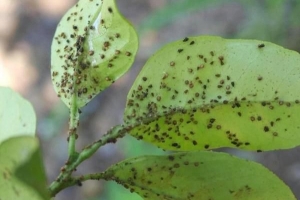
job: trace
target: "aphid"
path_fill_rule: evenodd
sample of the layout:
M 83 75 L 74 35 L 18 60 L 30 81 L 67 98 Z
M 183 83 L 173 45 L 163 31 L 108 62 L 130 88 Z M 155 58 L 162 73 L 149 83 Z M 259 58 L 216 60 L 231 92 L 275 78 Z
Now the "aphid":
M 173 61 L 171 61 L 170 64 L 170 66 L 175 66 L 175 62 Z
M 174 147 L 178 147 L 179 146 L 178 143 L 172 143 L 173 148 Z
M 258 48 L 262 48 L 265 47 L 265 44 L 260 44 L 259 43 Z
M 278 136 L 278 133 L 276 132 L 271 133 L 274 135 L 272 136 L 276 136 L 274 137 Z
M 147 77 L 143 77 L 142 79 L 143 81 L 147 81 Z
M 258 76 L 257 80 L 258 78 L 258 81 L 260 81 L 264 78 L 262 76 Z
M 186 37 L 183 39 L 183 42 L 187 42 L 189 39 L 190 38 Z
M 210 51 L 211 56 L 214 56 L 214 52 L 212 51 Z
M 219 60 L 221 65 L 224 65 L 224 57 L 223 56 L 219 56 L 218 58 Z
M 212 117 L 209 121 L 211 122 L 209 123 L 214 123 L 215 121 L 214 117 L 213 119 Z
M 196 42 L 192 41 L 191 40 L 190 45 L 192 45 Z
M 52 76 L 57 76 L 58 74 L 58 72 L 54 71 L 53 70 Z
M 198 66 L 197 69 L 197 70 L 205 68 L 204 67 L 204 65 L 202 64 Z
M 125 54 L 127 56 L 131 56 L 131 53 L 127 51 Z
M 258 121 L 261 121 L 262 119 L 261 115 L 260 117 L 259 115 L 257 118 Z
M 113 11 L 111 7 L 108 7 L 109 14 L 110 13 L 114 12 Z
M 179 54 L 180 53 L 184 50 L 182 49 L 179 49 L 177 50 Z
M 77 79 L 76 82 L 76 84 L 80 84 L 81 83 L 80 79 Z
M 105 41 L 103 44 L 104 47 L 107 47 L 111 44 L 107 41 Z
M 120 50 L 115 50 L 115 54 L 118 55 L 121 53 Z
M 115 35 L 116 38 L 119 38 L 120 36 L 119 32 L 118 34 L 117 32 Z
M 163 78 L 163 80 L 167 78 L 168 77 L 168 73 L 165 73 L 163 76 L 162 80 Z
M 90 50 L 89 53 L 90 56 L 94 55 L 94 51 L 92 50 Z
M 264 131 L 267 132 L 269 131 L 269 127 L 268 126 L 264 126 Z

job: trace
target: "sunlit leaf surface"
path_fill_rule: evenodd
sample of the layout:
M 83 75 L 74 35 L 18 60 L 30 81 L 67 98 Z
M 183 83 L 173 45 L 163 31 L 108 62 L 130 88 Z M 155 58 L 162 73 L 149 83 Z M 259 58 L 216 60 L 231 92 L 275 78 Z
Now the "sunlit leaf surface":
M 79 108 L 86 104 L 96 95 L 110 85 L 127 71 L 133 63 L 138 46 L 137 36 L 133 28 L 120 14 L 113 0 L 80 0 L 75 6 L 68 11 L 62 19 L 58 26 L 53 40 L 51 54 L 52 52 L 51 62 L 52 80 L 56 91 L 58 95 L 69 108 L 72 101 Z
M 12 137 L 23 135 L 30 135 L 34 136 L 36 128 L 36 117 L 33 108 L 29 102 L 23 98 L 18 94 L 12 90 L 4 87 L 0 87 L 0 140 L 0 144 L 5 140 Z
M 254 40 L 227 40 L 219 37 L 201 36 L 188 38 L 168 44 L 150 58 L 134 83 L 127 97 L 127 104 L 124 116 L 125 124 L 133 127 L 130 131 L 131 135 L 149 142 L 165 149 L 176 150 L 197 150 L 224 147 L 234 147 L 257 151 L 290 148 L 300 145 L 299 105 L 300 95 L 299 91 L 300 81 L 300 55 L 296 52 L 285 49 L 272 43 Z
M 144 199 L 159 200 L 207 200 L 211 199 L 216 200 L 264 200 L 268 199 L 277 200 L 295 200 L 294 196 L 286 185 L 270 171 L 259 164 L 234 157 L 225 153 L 207 152 L 180 153 L 166 156 L 144 156 L 127 160 L 113 166 L 106 171 L 107 179 L 116 181 L 132 191 L 141 195 Z
M 42 161 L 41 154 L 39 148 L 38 140 L 36 138 L 28 136 L 23 136 L 19 137 L 11 138 L 3 142 L 0 146 L 0 162 L 1 160 L 0 169 L 0 200 L 46 200 L 50 199 L 47 192 L 46 181 L 46 177 L 43 166 Z

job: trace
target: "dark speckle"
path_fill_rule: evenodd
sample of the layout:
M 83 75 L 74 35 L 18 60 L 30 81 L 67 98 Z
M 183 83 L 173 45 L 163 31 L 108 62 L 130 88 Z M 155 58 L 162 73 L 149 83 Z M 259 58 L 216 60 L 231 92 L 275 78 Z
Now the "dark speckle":
M 268 126 L 264 126 L 264 131 L 267 132 L 269 131 L 269 127 Z
M 186 37 L 183 39 L 183 42 L 187 42 L 189 39 L 190 38 Z
M 184 50 L 182 49 L 179 49 L 177 50 L 179 54 L 180 53 Z

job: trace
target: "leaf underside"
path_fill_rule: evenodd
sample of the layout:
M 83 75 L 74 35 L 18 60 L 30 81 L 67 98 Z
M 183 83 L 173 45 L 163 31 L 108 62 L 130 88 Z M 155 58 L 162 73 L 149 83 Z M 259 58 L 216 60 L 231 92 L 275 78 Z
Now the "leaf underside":
M 9 199 L 22 200 L 26 199 L 35 200 L 46 200 L 50 199 L 47 189 L 46 184 L 46 177 L 43 166 L 41 156 L 39 149 L 38 141 L 36 138 L 29 136 L 21 136 L 19 137 L 11 138 L 3 142 L 0 146 L 0 158 L 1 162 L 0 169 L 0 199 L 3 200 Z
M 51 71 L 54 88 L 58 95 L 69 108 L 72 101 L 79 108 L 87 104 L 90 100 L 124 74 L 130 67 L 133 62 L 138 46 L 137 36 L 133 28 L 119 13 L 113 0 L 80 0 L 77 4 L 68 11 L 62 19 L 58 26 L 53 40 L 51 52 Z
M 30 103 L 12 90 L 4 87 L 0 87 L 0 97 L 1 95 L 0 102 L 0 144 L 5 140 L 12 137 L 23 135 L 29 135 L 34 136 L 36 128 L 36 117 L 33 108 Z
M 210 199 L 219 200 L 239 200 L 258 200 L 275 199 L 279 200 L 283 199 L 290 200 L 295 199 L 294 195 L 286 185 L 270 171 L 259 164 L 241 159 L 235 157 L 224 153 L 208 152 L 201 152 L 179 153 L 167 156 L 144 156 L 127 160 L 113 166 L 106 171 L 107 180 L 114 180 L 132 191 L 137 193 L 145 199 L 158 200 L 191 200 L 195 199 L 200 200 L 206 200 Z
M 129 133 L 135 137 L 149 142 L 164 149 L 183 151 L 209 149 L 221 147 L 232 147 L 258 151 L 291 148 L 299 145 L 300 137 L 299 131 L 300 95 L 298 91 L 300 83 L 300 55 L 296 52 L 285 49 L 272 43 L 254 40 L 233 40 L 210 36 L 201 36 L 188 38 L 168 44 L 152 56 L 146 63 L 133 85 L 128 95 L 124 118 L 125 124 L 132 128 Z

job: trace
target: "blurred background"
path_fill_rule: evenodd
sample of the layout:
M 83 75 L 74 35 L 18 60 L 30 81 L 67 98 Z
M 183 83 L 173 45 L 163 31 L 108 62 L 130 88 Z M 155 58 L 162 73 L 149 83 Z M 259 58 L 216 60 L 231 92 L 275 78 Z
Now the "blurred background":
M 134 64 L 131 70 L 114 84 L 103 92 L 84 108 L 79 131 L 78 150 L 98 139 L 111 127 L 122 122 L 122 117 L 127 93 L 136 76 L 149 56 L 166 43 L 189 36 L 202 35 L 217 35 L 227 38 L 240 38 L 266 40 L 300 52 L 300 0 L 153 0 L 116 0 L 120 10 L 132 23 L 138 32 L 140 39 L 140 48 Z M 38 121 L 37 127 L 38 135 L 40 139 L 49 183 L 54 180 L 67 158 L 67 147 L 68 109 L 58 98 L 53 89 L 50 76 L 50 47 L 56 26 L 62 16 L 76 1 L 72 0 L 0 0 L 0 85 L 10 87 L 20 93 L 32 103 L 36 112 Z M 300 148 L 289 150 L 260 153 L 253 153 L 230 149 L 219 149 L 239 156 L 260 162 L 274 172 L 290 186 L 296 196 L 300 200 Z M 114 145 L 107 145 L 102 148 L 90 159 L 82 164 L 77 170 L 76 174 L 92 173 L 102 171 L 112 164 L 126 158 L 146 154 L 163 154 L 163 151 L 133 138 L 127 136 Z M 70 199 L 77 200 L 85 199 L 90 200 L 137 200 L 142 198 L 128 192 L 120 186 L 112 182 L 98 181 L 86 181 L 81 188 L 77 186 L 65 190 L 58 194 L 55 199 L 60 200 Z

